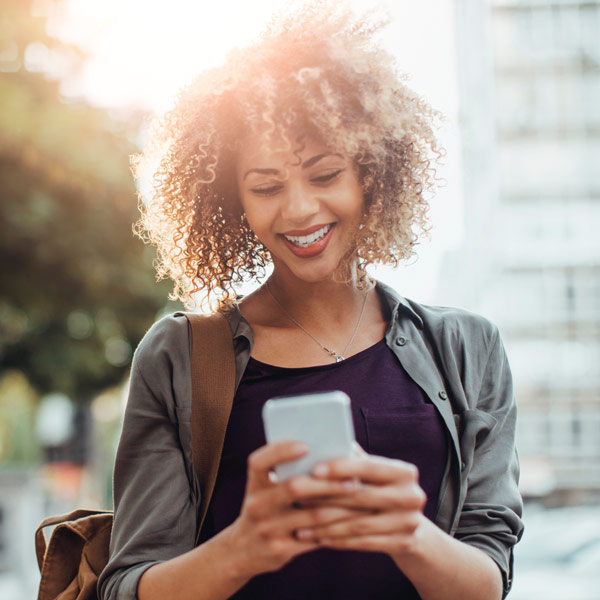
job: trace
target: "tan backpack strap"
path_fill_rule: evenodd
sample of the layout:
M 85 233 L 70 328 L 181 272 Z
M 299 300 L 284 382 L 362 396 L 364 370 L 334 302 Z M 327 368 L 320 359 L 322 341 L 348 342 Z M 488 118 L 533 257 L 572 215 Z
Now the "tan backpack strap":
M 235 392 L 235 359 L 232 336 L 228 321 L 220 312 L 209 315 L 201 315 L 193 313 L 185 313 L 191 325 L 192 335 L 191 370 L 192 392 L 192 415 L 191 422 L 194 466 L 200 485 L 201 497 L 197 543 L 203 525 L 216 480 L 227 426 Z

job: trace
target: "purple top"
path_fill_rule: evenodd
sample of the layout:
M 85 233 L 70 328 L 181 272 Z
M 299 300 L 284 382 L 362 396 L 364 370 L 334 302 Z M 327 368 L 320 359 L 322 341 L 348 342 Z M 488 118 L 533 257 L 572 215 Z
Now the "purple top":
M 207 516 L 207 528 L 210 536 L 222 530 L 234 521 L 240 513 L 246 482 L 246 462 L 249 454 L 266 443 L 261 415 L 263 404 L 271 397 L 341 389 L 350 396 L 352 413 L 357 442 L 369 453 L 403 460 L 415 464 L 419 468 L 421 486 L 428 496 L 424 514 L 433 521 L 437 505 L 439 489 L 447 458 L 446 437 L 439 414 L 421 389 L 407 374 L 383 340 L 342 362 L 307 368 L 281 368 L 250 359 L 237 391 L 227 429 L 219 472 Z M 420 598 L 415 589 L 388 555 L 381 553 L 320 549 L 296 557 L 277 572 L 262 574 L 253 578 L 231 598 L 238 599 L 276 598 L 284 600 L 307 599 L 347 600 L 368 598 L 413 600 Z

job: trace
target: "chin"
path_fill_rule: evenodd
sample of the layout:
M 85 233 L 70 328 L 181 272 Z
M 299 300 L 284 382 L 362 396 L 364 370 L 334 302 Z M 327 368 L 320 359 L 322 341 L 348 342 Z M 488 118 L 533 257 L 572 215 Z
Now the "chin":
M 339 263 L 331 265 L 326 265 L 310 264 L 299 266 L 291 264 L 285 264 L 278 260 L 274 267 L 281 272 L 287 272 L 297 279 L 306 283 L 318 283 L 335 280 L 337 274 L 338 278 L 342 270 Z

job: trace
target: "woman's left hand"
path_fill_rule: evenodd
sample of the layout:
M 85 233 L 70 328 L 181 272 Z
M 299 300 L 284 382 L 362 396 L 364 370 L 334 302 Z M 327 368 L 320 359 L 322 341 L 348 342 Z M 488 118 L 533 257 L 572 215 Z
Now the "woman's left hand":
M 332 548 L 384 552 L 396 559 L 412 551 L 417 541 L 419 527 L 426 518 L 422 513 L 427 497 L 418 483 L 418 470 L 414 465 L 402 461 L 368 454 L 358 448 L 354 456 L 327 462 L 317 466 L 313 473 L 314 477 L 321 479 L 352 481 L 356 484 L 348 493 L 338 497 L 319 500 L 319 505 L 333 505 L 357 509 L 358 516 L 308 530 L 298 530 L 297 535 L 300 539 L 318 541 L 324 546 Z

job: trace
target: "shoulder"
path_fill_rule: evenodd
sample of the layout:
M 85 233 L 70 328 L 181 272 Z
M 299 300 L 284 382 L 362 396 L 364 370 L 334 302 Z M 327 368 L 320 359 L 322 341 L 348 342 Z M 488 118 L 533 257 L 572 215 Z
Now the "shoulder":
M 178 312 L 163 316 L 151 326 L 140 342 L 135 352 L 133 362 L 133 369 L 151 377 L 157 370 L 161 371 L 165 369 L 171 370 L 175 363 L 179 364 L 183 361 L 189 360 L 190 347 L 189 323 L 184 313 Z
M 421 318 L 423 325 L 421 331 L 426 343 L 432 347 L 446 374 L 457 372 L 464 385 L 469 381 L 474 389 L 480 387 L 485 373 L 491 368 L 499 368 L 504 361 L 504 349 L 497 326 L 488 319 L 480 315 L 466 310 L 453 307 L 423 305 L 412 301 L 408 301 L 413 309 Z
M 506 377 L 510 378 L 510 368 L 498 327 L 488 319 L 478 314 L 466 310 L 449 307 L 428 307 L 423 308 L 421 314 L 430 339 L 436 347 L 440 361 L 446 374 L 455 373 L 461 381 L 464 389 L 470 392 L 468 398 L 479 397 L 483 388 L 489 384 L 496 384 L 503 380 L 502 385 L 508 392 L 512 389 Z M 503 395 L 497 395 L 497 400 L 501 399 Z
M 376 286 L 391 314 L 395 315 L 398 320 L 409 318 L 417 329 L 427 338 L 429 342 L 449 344 L 475 343 L 487 346 L 494 345 L 498 339 L 498 328 L 488 319 L 480 315 L 460 308 L 444 306 L 435 306 L 424 304 L 400 295 L 391 287 L 378 281 Z
M 407 302 L 423 322 L 423 327 L 436 339 L 444 339 L 450 342 L 482 343 L 487 346 L 493 345 L 498 341 L 499 335 L 498 327 L 486 317 L 460 308 L 443 306 L 432 306 L 419 303 L 412 300 L 406 299 Z
M 408 335 L 420 339 L 423 348 L 427 349 L 433 360 L 444 374 L 447 381 L 452 380 L 458 389 L 465 386 L 472 390 L 479 390 L 486 372 L 494 368 L 502 368 L 506 366 L 505 355 L 498 328 L 492 321 L 478 314 L 457 307 L 427 305 L 401 296 L 388 286 L 381 286 L 381 290 L 395 320 L 394 326 Z

